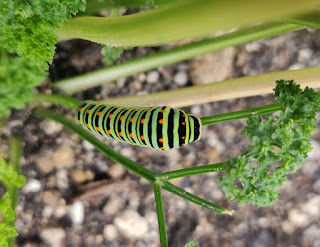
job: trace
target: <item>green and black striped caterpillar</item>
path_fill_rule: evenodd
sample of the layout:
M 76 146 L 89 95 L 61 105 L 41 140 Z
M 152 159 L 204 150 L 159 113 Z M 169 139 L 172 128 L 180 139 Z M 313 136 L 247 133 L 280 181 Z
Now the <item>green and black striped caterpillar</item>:
M 166 106 L 142 107 L 126 107 L 102 104 L 92 101 L 84 101 L 79 104 L 75 114 L 77 121 L 86 128 L 91 131 L 110 138 L 136 145 L 162 150 L 168 150 L 172 148 L 178 148 L 192 142 L 199 140 L 201 136 L 202 126 L 201 120 L 191 114 L 187 115 L 184 111 Z

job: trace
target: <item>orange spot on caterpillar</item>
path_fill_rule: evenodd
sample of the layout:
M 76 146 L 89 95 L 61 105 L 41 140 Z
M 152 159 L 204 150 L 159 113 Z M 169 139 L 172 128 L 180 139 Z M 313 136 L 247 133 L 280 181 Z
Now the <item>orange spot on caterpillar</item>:
M 83 109 L 84 108 L 80 108 L 79 111 L 81 112 Z
M 145 140 L 145 138 L 142 134 L 141 136 L 141 140 Z
M 90 110 L 88 110 L 87 113 L 88 114 L 92 111 Z
M 97 129 L 100 133 L 100 128 L 96 126 L 96 131 Z
M 108 133 L 111 134 L 112 134 L 111 130 L 108 130 Z
M 133 133 L 130 133 L 130 137 L 133 138 Z
M 130 120 L 130 122 L 133 122 L 134 118 L 132 117 Z
M 120 119 L 122 121 L 124 117 L 125 116 L 121 116 Z
M 100 116 L 102 112 L 101 111 L 97 113 L 99 114 L 96 115 Z
M 163 143 L 165 141 L 163 140 L 165 139 L 161 138 L 160 137 L 159 142 Z
M 79 120 L 78 121 L 81 125 L 81 120 Z
M 87 127 L 90 128 L 89 125 L 90 124 L 86 124 Z
M 184 113 L 182 116 L 185 117 Z
M 109 118 L 113 117 L 112 116 L 112 114 L 109 114 Z
M 185 125 L 185 122 L 182 122 L 182 125 Z
M 185 136 L 182 136 L 183 141 L 185 138 Z
M 121 106 L 117 107 L 118 109 L 122 107 L 119 107 Z
M 146 111 L 148 112 L 153 108 L 150 108 Z
M 184 146 L 186 144 L 184 143 L 180 146 Z
M 159 112 L 164 113 L 167 111 L 165 110 L 164 109 Z
M 121 132 L 119 132 L 119 134 L 122 138 L 123 137 L 123 133 Z
M 164 120 L 162 119 L 160 119 L 159 122 L 161 124 L 163 124 Z
M 141 119 L 140 123 L 141 122 L 142 125 L 144 123 L 145 119 Z
M 162 147 L 159 149 L 164 150 L 165 150 L 165 147 Z

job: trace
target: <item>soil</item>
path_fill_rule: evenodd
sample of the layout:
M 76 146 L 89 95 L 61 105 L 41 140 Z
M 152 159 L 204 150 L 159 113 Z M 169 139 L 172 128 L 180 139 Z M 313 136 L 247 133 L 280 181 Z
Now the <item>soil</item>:
M 1 148 L 6 158 L 7 152 L 7 140 L 10 133 L 19 132 L 24 138 L 23 173 L 27 179 L 27 185 L 22 189 L 17 210 L 18 216 L 16 225 L 19 235 L 16 242 L 17 247 L 46 246 L 62 246 L 155 247 L 159 246 L 158 225 L 152 186 L 146 181 L 129 172 L 100 153 L 90 144 L 56 123 L 33 116 L 28 109 L 24 111 L 16 111 L 8 119 L 2 135 Z M 299 171 L 291 175 L 281 188 L 278 200 L 264 209 L 245 204 L 238 208 L 235 202 L 229 202 L 215 181 L 219 175 L 215 173 L 172 180 L 174 184 L 184 189 L 223 207 L 236 210 L 232 216 L 216 214 L 166 192 L 163 195 L 169 246 L 179 247 L 192 240 L 199 242 L 201 247 L 224 246 L 284 246 L 320 246 L 320 129 L 313 136 L 313 150 Z M 73 95 L 80 100 L 90 99 L 99 100 L 110 97 L 142 94 L 167 90 L 220 80 L 269 72 L 308 67 L 320 65 L 320 31 L 305 29 L 292 33 L 231 48 L 197 57 L 193 59 L 132 76 Z M 222 162 L 246 150 L 250 142 L 241 132 L 245 124 L 245 119 L 203 128 L 202 140 L 182 148 L 164 152 L 133 146 L 104 138 L 100 138 L 117 151 L 154 172 L 162 172 L 194 166 Z M 38 92 L 57 93 L 52 86 L 55 81 L 104 67 L 104 63 L 100 53 L 101 45 L 81 40 L 73 40 L 58 43 L 54 61 L 50 68 L 49 76 L 45 83 L 37 89 Z M 271 94 L 255 97 L 251 97 L 191 106 L 183 109 L 198 116 L 211 115 L 255 107 L 275 102 Z M 135 48 L 124 53 L 118 63 L 155 52 L 166 47 L 152 48 Z M 72 110 L 58 106 L 47 106 L 73 120 L 74 114 Z

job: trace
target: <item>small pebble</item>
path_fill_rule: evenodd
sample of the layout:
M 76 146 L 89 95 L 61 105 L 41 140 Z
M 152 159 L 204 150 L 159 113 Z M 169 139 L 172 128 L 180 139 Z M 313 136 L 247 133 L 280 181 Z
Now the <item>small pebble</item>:
M 103 232 L 103 234 L 104 238 L 108 240 L 109 241 L 113 241 L 117 239 L 119 234 L 118 233 L 118 232 L 115 226 L 111 224 L 107 224 L 109 225 L 105 225 Z
M 59 227 L 55 228 L 48 228 L 41 231 L 40 235 L 41 239 L 42 239 L 52 247 L 59 247 L 63 246 L 63 241 L 65 237 L 65 233 L 63 229 Z
M 141 238 L 146 234 L 148 233 L 148 225 L 145 218 L 140 216 L 139 213 L 133 210 L 126 210 L 118 217 L 114 220 L 114 223 L 117 228 L 122 234 L 132 238 Z
M 62 168 L 60 169 L 58 169 L 56 173 L 57 181 L 57 186 L 58 188 L 64 190 L 62 189 L 67 189 L 69 185 L 68 175 L 68 171 L 66 169 Z
M 29 181 L 25 187 L 23 187 L 23 191 L 26 193 L 36 193 L 40 191 L 41 189 L 41 182 L 39 180 L 33 179 Z
M 152 71 L 147 74 L 147 78 L 146 79 L 148 83 L 153 83 L 151 84 L 158 82 L 159 78 L 159 73 L 156 71 Z
M 186 85 L 186 84 L 188 81 L 188 77 L 186 72 L 179 72 L 177 73 L 176 73 L 174 77 L 174 81 L 177 85 L 182 86 Z
M 84 219 L 85 210 L 84 209 L 84 204 L 80 201 L 75 201 L 70 208 L 68 213 L 71 220 L 74 226 L 75 225 L 81 225 L 83 223 Z

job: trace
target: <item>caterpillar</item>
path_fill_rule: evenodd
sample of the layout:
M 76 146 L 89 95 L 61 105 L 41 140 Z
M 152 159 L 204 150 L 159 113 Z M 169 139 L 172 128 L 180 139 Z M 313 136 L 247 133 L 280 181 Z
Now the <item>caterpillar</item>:
M 85 128 L 95 133 L 114 139 L 132 144 L 159 150 L 168 150 L 172 148 L 178 148 L 200 139 L 202 128 L 202 124 L 200 119 L 190 114 L 188 115 L 182 110 L 173 108 L 166 106 L 140 107 L 126 107 L 111 105 L 107 105 L 92 101 L 84 101 L 79 104 L 75 114 L 77 121 Z

